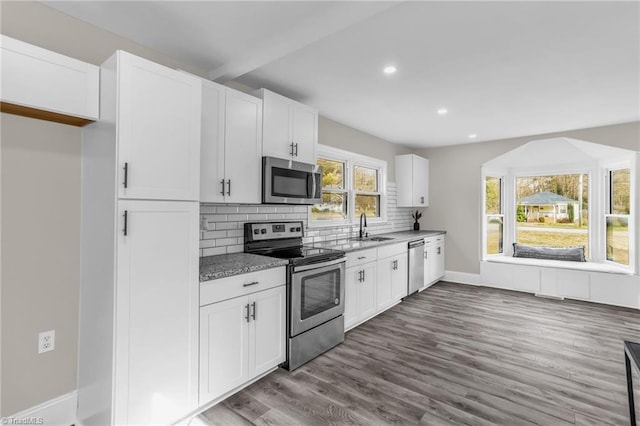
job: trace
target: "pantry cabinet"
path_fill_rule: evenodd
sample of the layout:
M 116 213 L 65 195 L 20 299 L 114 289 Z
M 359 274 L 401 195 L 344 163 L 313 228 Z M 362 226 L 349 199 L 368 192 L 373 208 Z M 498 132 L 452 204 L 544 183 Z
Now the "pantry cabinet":
M 395 157 L 396 180 L 397 190 L 397 207 L 428 207 L 429 203 L 429 164 L 428 159 L 411 154 L 399 155 Z
M 254 93 L 263 100 L 263 118 L 262 149 L 263 155 L 293 160 L 306 163 L 315 164 L 318 127 L 318 115 L 317 111 L 307 106 L 265 89 L 261 89 Z
M 82 222 L 77 419 L 81 424 L 172 424 L 198 407 L 199 223 L 199 150 L 200 84 L 198 79 L 123 52 L 118 51 L 102 65 L 100 73 L 101 119 L 82 128 Z
M 213 401 L 284 362 L 286 357 L 285 346 L 285 312 L 286 292 L 284 284 L 273 288 L 203 306 L 200 311 L 200 405 Z
M 198 278 L 197 274 L 199 258 L 198 245 L 198 203 L 124 200 L 118 202 L 119 219 L 117 250 L 115 294 L 115 358 L 114 383 L 116 412 L 114 424 L 162 424 L 168 419 L 178 419 L 196 406 L 197 399 L 198 329 Z M 162 404 L 157 395 L 170 400 L 172 404 Z
M 0 109 L 4 112 L 40 119 L 78 126 L 84 126 L 98 119 L 99 111 L 99 67 L 49 50 L 38 47 L 0 34 L 0 55 L 1 75 Z
M 225 203 L 252 203 L 257 204 L 261 202 L 262 140 L 262 100 L 252 96 L 207 80 L 201 80 L 202 88 L 202 102 L 200 176 L 201 181 L 200 194 L 200 202 Z
M 113 58 L 117 82 L 113 92 L 108 94 L 103 90 L 103 96 L 117 96 L 116 108 L 119 178 L 119 198 L 139 199 L 190 200 L 195 201 L 199 200 L 201 88 L 199 80 L 191 76 L 118 50 Z

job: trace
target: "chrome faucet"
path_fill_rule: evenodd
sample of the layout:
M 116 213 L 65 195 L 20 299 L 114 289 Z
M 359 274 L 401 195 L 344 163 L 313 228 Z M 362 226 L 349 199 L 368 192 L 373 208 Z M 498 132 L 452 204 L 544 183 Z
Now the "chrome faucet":
M 363 229 L 367 227 L 366 214 L 364 213 L 363 212 L 360 216 L 360 223 L 359 238 L 362 238 L 367 235 L 366 234 Z M 364 228 L 363 225 L 363 218 L 364 220 Z

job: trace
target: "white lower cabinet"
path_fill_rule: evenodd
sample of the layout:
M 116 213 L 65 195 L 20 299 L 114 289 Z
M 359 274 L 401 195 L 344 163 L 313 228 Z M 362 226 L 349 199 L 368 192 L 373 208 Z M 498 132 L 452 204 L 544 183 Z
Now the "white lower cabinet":
M 199 404 L 203 405 L 220 397 L 285 361 L 285 346 L 286 292 L 284 284 L 279 286 L 200 307 L 200 385 Z
M 376 294 L 376 262 L 371 262 L 346 268 L 345 309 L 345 329 L 348 329 L 357 324 L 375 315 L 377 311 Z
M 377 286 L 377 306 L 378 310 L 382 310 L 392 305 L 407 295 L 408 283 L 407 256 L 407 247 L 404 248 L 405 253 L 378 260 L 377 271 L 378 269 Z
M 425 238 L 424 259 L 424 285 L 423 289 L 428 287 L 435 283 L 444 277 L 445 271 L 445 236 L 443 235 L 430 236 Z

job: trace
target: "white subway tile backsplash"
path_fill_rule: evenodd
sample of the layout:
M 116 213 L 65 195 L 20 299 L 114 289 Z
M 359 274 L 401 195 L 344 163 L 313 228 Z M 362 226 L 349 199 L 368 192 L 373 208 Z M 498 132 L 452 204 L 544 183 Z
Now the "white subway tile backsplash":
M 201 250 L 201 256 L 203 257 L 217 255 L 224 254 L 228 253 L 226 247 L 216 247 L 214 248 L 208 248 Z
M 208 256 L 220 254 L 240 252 L 244 251 L 244 223 L 256 221 L 291 221 L 298 220 L 303 222 L 305 229 L 304 243 L 309 244 L 315 242 L 327 241 L 352 237 L 357 235 L 359 229 L 358 225 L 347 225 L 307 228 L 308 214 L 308 206 L 275 205 L 235 205 L 201 204 L 200 212 L 208 222 L 210 230 L 201 232 L 200 251 L 201 256 Z M 381 223 L 375 223 L 370 221 L 367 230 L 371 235 L 387 232 L 412 229 L 413 221 L 410 214 L 416 209 L 396 207 L 396 186 L 393 182 L 387 184 L 387 222 Z

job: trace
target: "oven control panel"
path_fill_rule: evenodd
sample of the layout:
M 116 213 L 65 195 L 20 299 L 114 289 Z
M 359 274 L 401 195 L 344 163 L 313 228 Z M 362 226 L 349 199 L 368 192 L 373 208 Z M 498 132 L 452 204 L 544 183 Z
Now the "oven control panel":
M 245 241 L 256 241 L 277 239 L 286 238 L 294 238 L 303 236 L 303 222 L 299 221 L 293 222 L 267 222 L 245 223 Z

